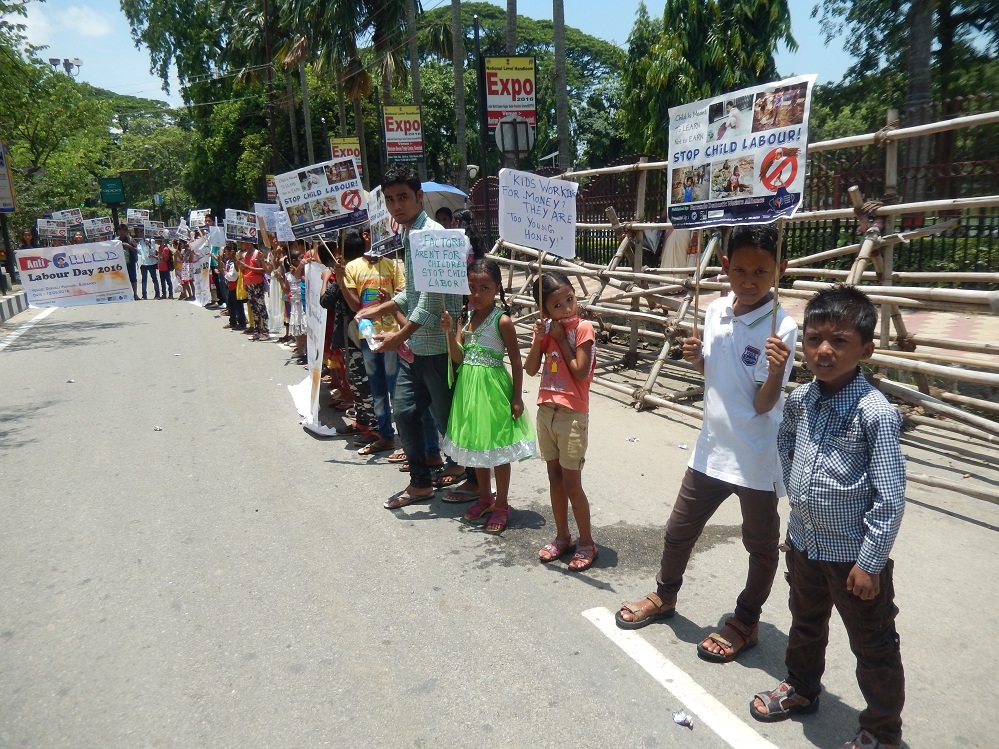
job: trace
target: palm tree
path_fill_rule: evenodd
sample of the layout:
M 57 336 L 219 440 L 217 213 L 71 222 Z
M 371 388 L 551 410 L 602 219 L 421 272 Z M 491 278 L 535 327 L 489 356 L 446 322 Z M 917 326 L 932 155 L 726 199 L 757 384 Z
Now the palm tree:
M 452 20 L 452 56 L 455 86 L 455 97 L 456 129 L 458 157 L 457 174 L 459 188 L 467 192 L 468 186 L 467 163 L 467 130 L 465 110 L 464 69 L 466 60 L 464 43 L 465 31 L 461 16 L 461 0 L 451 0 Z
M 553 0 L 553 20 L 555 79 L 554 84 L 556 103 L 556 113 L 559 157 L 558 155 L 559 170 L 566 171 L 571 167 L 572 159 L 570 152 L 569 115 L 566 62 L 566 44 L 563 0 Z
M 410 71 L 412 83 L 413 99 L 414 105 L 421 106 L 421 94 L 419 68 L 419 52 L 417 42 L 416 13 L 416 7 L 419 0 L 405 0 L 406 26 L 408 33 L 408 42 L 410 62 Z M 419 172 L 421 180 L 425 181 L 427 176 L 425 160 L 421 160 L 418 165 Z
M 507 0 L 506 35 L 507 54 L 512 56 L 516 55 L 517 39 L 517 0 Z

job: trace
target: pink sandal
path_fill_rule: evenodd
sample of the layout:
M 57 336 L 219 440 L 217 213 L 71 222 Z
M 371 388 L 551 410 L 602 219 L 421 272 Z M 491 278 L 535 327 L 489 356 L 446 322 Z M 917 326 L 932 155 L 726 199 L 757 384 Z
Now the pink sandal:
M 575 542 L 570 538 L 566 540 L 561 540 L 557 538 L 547 544 L 538 551 L 539 562 L 548 563 L 557 559 L 567 552 L 575 548 Z
M 508 523 L 509 513 L 509 507 L 495 509 L 489 519 L 485 529 L 488 534 L 501 534 L 506 528 Z
M 469 521 L 474 521 L 479 520 L 487 513 L 493 511 L 495 503 L 495 493 L 484 497 L 480 497 L 463 515 L 464 520 Z

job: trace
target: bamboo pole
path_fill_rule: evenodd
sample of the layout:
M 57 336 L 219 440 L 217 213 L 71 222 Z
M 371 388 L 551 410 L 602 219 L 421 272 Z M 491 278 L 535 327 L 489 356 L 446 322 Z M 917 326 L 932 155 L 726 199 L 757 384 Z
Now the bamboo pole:
M 907 472 L 906 476 L 909 481 L 919 484 L 948 490 L 999 505 L 999 491 L 967 486 L 963 483 L 957 484 L 954 479 L 946 479 L 927 475 L 921 473 Z
M 897 296 L 915 300 L 949 302 L 962 304 L 979 305 L 986 307 L 996 304 L 999 299 L 999 292 L 962 289 L 951 289 L 896 286 L 865 286 L 861 288 L 865 293 L 888 297 Z M 800 289 L 815 290 L 826 288 L 831 284 L 807 281 L 795 281 L 793 286 Z
M 640 393 L 641 388 L 636 388 L 614 382 L 601 377 L 594 377 L 592 382 L 603 387 L 626 394 L 636 400 L 640 400 L 645 403 L 663 407 L 685 415 L 703 419 L 703 413 L 697 409 L 644 393 Z
M 933 362 L 956 364 L 970 367 L 995 370 L 999 371 L 999 361 L 988 361 L 980 358 L 958 357 L 931 353 L 923 351 L 905 351 L 878 347 L 876 351 L 897 357 L 913 360 L 922 360 Z
M 983 417 L 971 414 L 956 407 L 948 405 L 934 397 L 906 387 L 898 383 L 883 377 L 876 377 L 879 389 L 893 396 L 922 407 L 928 412 L 940 413 L 968 425 L 984 431 L 999 438 L 999 424 Z
M 782 217 L 777 220 L 778 225 L 776 261 L 776 265 L 773 282 L 773 300 L 771 314 L 771 338 L 776 337 L 777 323 L 777 314 L 779 306 L 779 300 L 780 290 L 779 283 L 781 275 L 782 243 L 783 243 L 785 224 L 785 219 Z
M 942 339 L 915 334 L 907 337 L 909 340 L 916 344 L 933 348 L 939 348 L 953 350 L 957 350 L 974 353 L 993 354 L 999 354 L 999 344 L 983 343 L 973 342 L 954 339 Z
M 926 426 L 966 437 L 983 441 L 992 444 L 999 444 L 999 438 L 991 434 L 982 432 L 959 422 L 937 418 L 928 417 L 912 412 L 902 414 L 903 421 L 911 426 Z
M 636 201 L 635 216 L 636 222 L 641 222 L 644 218 L 647 183 L 648 171 L 639 171 L 636 193 Z M 642 268 L 642 246 L 644 234 L 643 230 L 638 230 L 632 237 L 633 242 L 632 247 L 633 256 L 632 261 L 632 271 L 641 272 Z M 637 352 L 639 323 L 633 320 L 631 324 L 631 336 L 629 340 L 629 358 L 633 358 Z M 641 300 L 634 297 L 631 302 L 632 311 L 639 312 Z M 648 163 L 648 158 L 643 156 L 639 159 L 639 164 Z
M 931 394 L 943 401 L 969 406 L 977 409 L 990 411 L 999 415 L 999 404 L 991 401 L 953 393 L 935 388 L 931 388 Z

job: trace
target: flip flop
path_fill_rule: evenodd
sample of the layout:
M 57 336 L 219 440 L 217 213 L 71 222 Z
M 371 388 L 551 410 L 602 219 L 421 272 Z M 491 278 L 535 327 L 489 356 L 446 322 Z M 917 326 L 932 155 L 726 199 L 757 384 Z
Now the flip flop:
M 430 501 L 434 499 L 435 494 L 432 492 L 428 495 L 412 495 L 408 490 L 404 490 L 394 495 L 384 502 L 383 507 L 390 510 L 402 508 L 414 503 Z
M 441 467 L 440 473 L 435 475 L 433 479 L 433 484 L 435 488 L 448 488 L 455 484 L 460 483 L 465 477 L 464 471 L 458 474 L 449 474 L 446 467 Z
M 400 449 L 396 449 L 386 460 L 390 463 L 406 463 L 408 459 L 407 458 L 404 450 Z
M 479 496 L 479 491 L 477 487 L 476 489 L 453 489 L 449 491 L 442 496 L 443 503 L 451 503 L 455 504 L 466 503 L 472 501 Z
M 382 440 L 375 440 L 360 448 L 356 453 L 360 455 L 373 455 L 395 449 L 393 444 L 379 444 Z

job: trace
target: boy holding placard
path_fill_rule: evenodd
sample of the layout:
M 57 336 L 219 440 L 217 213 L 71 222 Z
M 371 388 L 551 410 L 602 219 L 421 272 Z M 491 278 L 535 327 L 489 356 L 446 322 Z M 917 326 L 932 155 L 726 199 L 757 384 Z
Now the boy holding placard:
M 406 322 L 397 332 L 387 332 L 375 337 L 381 341 L 380 352 L 395 352 L 406 342 L 413 353 L 413 362 L 400 361 L 393 401 L 398 431 L 410 464 L 410 482 L 404 490 L 389 498 L 384 504 L 385 509 L 397 509 L 415 502 L 430 501 L 434 496 L 433 476 L 425 451 L 423 420 L 429 410 L 438 425 L 446 425 L 449 419 L 453 392 L 447 380 L 449 370 L 447 340 L 439 325 L 441 314 L 446 310 L 456 319 L 460 316 L 463 298 L 459 295 L 416 291 L 409 234 L 415 230 L 438 230 L 443 228 L 424 213 L 422 184 L 417 173 L 408 166 L 393 166 L 386 171 L 381 184 L 387 209 L 402 228 L 402 241 L 405 254 L 405 288 L 391 300 L 359 310 L 356 318 L 376 320 L 399 311 L 405 316 Z

